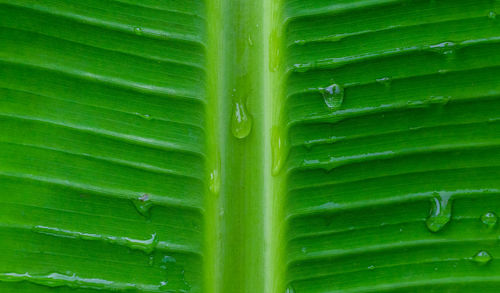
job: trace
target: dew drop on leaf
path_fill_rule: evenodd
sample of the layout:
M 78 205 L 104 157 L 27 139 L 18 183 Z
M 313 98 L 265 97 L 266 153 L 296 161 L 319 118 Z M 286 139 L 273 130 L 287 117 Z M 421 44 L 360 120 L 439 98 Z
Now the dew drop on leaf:
M 143 32 L 142 28 L 138 27 L 135 27 L 134 29 L 134 33 L 137 35 L 142 35 L 143 33 Z
M 325 88 L 321 88 L 320 91 L 323 97 L 325 103 L 329 109 L 335 110 L 341 107 L 344 97 L 344 91 L 343 87 L 335 83 Z
M 218 195 L 219 193 L 221 182 L 221 163 L 220 154 L 218 149 L 215 149 L 213 153 L 214 155 L 211 161 L 211 170 L 209 176 L 209 189 L 212 195 Z
M 452 42 L 443 42 L 435 45 L 431 45 L 430 48 L 434 51 L 440 54 L 445 57 L 447 61 L 452 61 L 455 59 L 456 55 L 456 50 L 458 46 L 456 43 Z
M 376 79 L 376 82 L 380 84 L 381 84 L 387 88 L 390 88 L 392 80 L 390 77 L 384 77 L 382 78 Z
M 156 248 L 159 242 L 159 238 L 156 233 L 153 233 L 150 239 L 146 241 L 144 241 L 145 247 L 145 252 L 149 254 L 150 254 L 155 251 Z
M 472 260 L 478 264 L 480 265 L 484 265 L 490 262 L 492 259 L 491 255 L 488 252 L 484 251 L 480 251 L 475 255 L 473 256 Z
M 285 162 L 287 155 L 288 150 L 286 146 L 286 141 L 283 135 L 283 130 L 279 127 L 276 126 L 272 128 L 271 138 L 272 158 L 272 175 L 277 176 L 280 172 Z
M 431 207 L 429 216 L 426 222 L 427 228 L 432 232 L 437 232 L 443 229 L 451 219 L 452 206 L 451 197 L 451 193 L 437 193 L 436 191 L 431 199 Z
M 497 217 L 495 213 L 491 212 L 487 212 L 481 216 L 481 222 L 487 226 L 488 228 L 492 228 L 496 226 L 497 222 Z
M 232 117 L 232 122 L 231 126 L 232 134 L 237 138 L 242 139 L 248 136 L 251 130 L 252 126 L 252 119 L 245 106 L 243 102 L 235 102 Z
M 153 204 L 148 194 L 143 194 L 138 198 L 133 200 L 133 203 L 137 211 L 142 215 L 149 218 L 150 210 Z
M 161 260 L 162 263 L 165 264 L 172 263 L 176 263 L 176 259 L 174 257 L 166 255 L 165 254 Z
M 299 39 L 300 40 L 296 40 L 295 39 L 294 44 L 296 44 L 301 46 L 305 44 L 307 42 L 305 40 Z
M 280 43 L 279 45 L 280 37 L 279 33 L 277 30 L 273 30 L 270 35 L 270 53 L 269 64 L 269 68 L 271 72 L 275 72 L 278 70 L 280 63 Z
M 161 282 L 159 288 L 161 291 L 174 292 L 187 292 L 191 289 L 191 285 L 187 281 L 185 277 L 185 272 L 184 268 L 180 265 L 174 257 L 166 255 L 164 255 L 161 260 L 160 268 L 164 270 L 165 274 L 165 280 Z
M 151 115 L 147 114 L 135 113 L 136 115 L 147 120 L 151 120 L 152 119 Z
M 301 73 L 302 73 L 306 72 L 310 70 L 312 66 L 310 63 L 305 63 L 307 64 L 294 64 L 293 67 L 294 72 Z
M 216 195 L 219 193 L 220 187 L 220 173 L 219 168 L 214 168 L 210 173 L 209 184 L 209 188 L 211 193 L 215 195 Z

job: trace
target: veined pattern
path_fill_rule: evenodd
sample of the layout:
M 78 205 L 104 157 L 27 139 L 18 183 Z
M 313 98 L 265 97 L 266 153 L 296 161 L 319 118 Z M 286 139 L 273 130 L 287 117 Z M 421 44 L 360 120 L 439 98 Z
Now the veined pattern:
M 124 0 L 102 1 L 27 1 L 0 1 L 0 121 L 2 132 L 0 136 L 0 203 L 0 292 L 80 292 L 137 290 L 141 292 L 201 292 L 202 284 L 205 178 L 205 118 L 206 114 L 205 73 L 205 4 L 199 0 L 177 1 L 132 1 Z
M 500 177 L 500 58 L 500 24 L 496 16 L 500 2 L 487 0 L 473 1 L 390 0 L 384 1 L 307 1 L 289 0 L 284 2 L 284 42 L 286 49 L 285 121 L 290 149 L 285 168 L 287 175 L 286 209 L 287 227 L 286 279 L 288 292 L 469 292 L 472 288 L 494 292 L 500 286 L 499 265 L 495 260 L 499 255 L 496 215 L 499 211 Z

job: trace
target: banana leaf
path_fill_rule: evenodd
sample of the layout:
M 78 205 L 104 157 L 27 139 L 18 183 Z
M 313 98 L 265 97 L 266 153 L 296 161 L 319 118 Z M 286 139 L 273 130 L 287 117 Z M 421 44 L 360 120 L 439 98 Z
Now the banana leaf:
M 500 16 L 500 0 L 0 0 L 0 293 L 186 292 L 227 293 L 500 292 L 500 231 L 496 222 L 500 207 Z

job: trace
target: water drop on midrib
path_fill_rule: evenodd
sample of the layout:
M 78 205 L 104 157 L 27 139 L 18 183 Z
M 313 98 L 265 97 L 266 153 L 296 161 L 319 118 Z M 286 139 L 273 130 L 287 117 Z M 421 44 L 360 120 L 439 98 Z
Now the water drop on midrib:
M 253 41 L 250 35 L 248 37 L 248 42 L 249 46 L 251 46 L 252 47 L 253 45 Z
M 252 119 L 246 108 L 245 104 L 242 102 L 235 102 L 232 117 L 232 122 L 231 127 L 232 133 L 237 139 L 242 139 L 248 136 L 252 128 Z
M 278 71 L 280 64 L 280 47 L 281 47 L 279 43 L 280 39 L 279 31 L 277 30 L 273 30 L 270 35 L 270 45 L 269 68 L 271 72 L 275 72 Z
M 271 138 L 272 158 L 272 175 L 277 176 L 280 172 L 285 162 L 287 155 L 288 150 L 286 145 L 286 141 L 283 136 L 284 134 L 280 127 L 276 126 L 272 128 Z
M 220 175 L 219 168 L 214 168 L 210 173 L 209 184 L 209 188 L 212 194 L 216 195 L 219 193 L 220 187 Z
M 344 91 L 343 87 L 335 83 L 325 88 L 321 88 L 320 91 L 323 97 L 325 103 L 329 109 L 335 110 L 341 107 L 342 104 L 344 99 Z
M 439 193 L 435 192 L 431 200 L 431 207 L 429 216 L 426 222 L 427 228 L 432 232 L 437 232 L 441 230 L 448 224 L 451 219 L 452 209 L 452 201 L 450 193 Z

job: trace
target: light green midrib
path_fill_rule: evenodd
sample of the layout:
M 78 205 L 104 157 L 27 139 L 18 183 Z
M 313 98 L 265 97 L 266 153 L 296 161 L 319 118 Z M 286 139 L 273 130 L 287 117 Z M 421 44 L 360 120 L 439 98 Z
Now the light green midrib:
M 220 0 L 206 0 L 207 19 L 206 23 L 208 36 L 207 41 L 206 53 L 207 81 L 206 130 L 207 156 L 205 172 L 205 178 L 209 185 L 206 186 L 205 207 L 205 234 L 203 280 L 204 280 L 203 291 L 209 293 L 219 292 L 219 281 L 218 283 L 220 269 L 218 260 L 219 240 L 220 227 L 217 219 L 218 195 L 211 191 L 210 184 L 216 184 L 211 179 L 211 174 L 215 171 L 220 174 L 220 169 L 217 170 L 220 158 L 216 155 L 220 152 L 218 137 L 220 131 L 217 117 L 220 115 L 219 107 L 221 90 L 219 83 L 221 76 L 219 69 L 221 58 L 219 54 L 219 50 L 221 46 L 220 24 Z
M 281 222 L 280 209 L 280 178 L 271 176 L 271 130 L 278 120 L 278 100 L 276 93 L 278 73 L 270 71 L 270 36 L 278 21 L 276 12 L 280 1 L 216 0 L 207 0 L 207 32 L 208 36 L 207 55 L 208 104 L 207 109 L 207 139 L 208 157 L 206 173 L 209 182 L 213 173 L 220 174 L 220 187 L 216 192 L 208 190 L 206 204 L 205 288 L 204 292 L 249 292 L 284 292 L 282 283 L 283 273 L 280 273 Z M 244 103 L 252 120 L 252 129 L 247 137 L 237 139 L 231 130 L 233 110 L 235 102 Z

